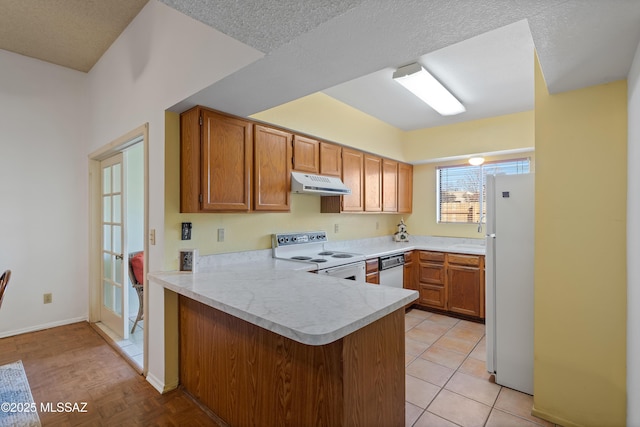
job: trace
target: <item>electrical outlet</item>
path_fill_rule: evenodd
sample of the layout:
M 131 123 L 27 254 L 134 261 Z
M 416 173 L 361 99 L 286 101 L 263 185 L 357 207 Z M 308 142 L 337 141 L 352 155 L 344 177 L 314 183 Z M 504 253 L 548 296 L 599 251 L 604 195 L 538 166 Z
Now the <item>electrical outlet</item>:
M 217 241 L 220 242 L 224 242 L 225 236 L 225 229 L 223 228 L 219 228 L 217 231 Z
M 334 233 L 338 233 L 339 231 L 339 224 L 335 223 L 337 224 L 334 224 Z
M 149 241 L 151 245 L 155 245 L 156 243 L 156 230 L 154 229 L 150 229 L 149 234 Z
M 46 304 L 52 303 L 52 294 L 50 293 L 45 293 L 43 296 L 43 303 Z
M 379 221 L 376 221 L 376 225 L 375 223 L 376 227 L 376 230 L 379 230 Z

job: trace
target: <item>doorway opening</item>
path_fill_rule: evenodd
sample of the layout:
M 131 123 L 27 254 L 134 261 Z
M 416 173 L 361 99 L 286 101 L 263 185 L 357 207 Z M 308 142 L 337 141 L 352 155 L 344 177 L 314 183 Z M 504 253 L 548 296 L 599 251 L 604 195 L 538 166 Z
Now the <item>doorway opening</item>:
M 147 352 L 146 314 L 147 310 L 146 280 L 148 245 L 147 233 L 148 227 L 148 125 L 145 124 L 91 154 L 89 161 L 90 191 L 90 255 L 89 320 L 92 326 L 124 357 L 142 374 L 146 376 Z

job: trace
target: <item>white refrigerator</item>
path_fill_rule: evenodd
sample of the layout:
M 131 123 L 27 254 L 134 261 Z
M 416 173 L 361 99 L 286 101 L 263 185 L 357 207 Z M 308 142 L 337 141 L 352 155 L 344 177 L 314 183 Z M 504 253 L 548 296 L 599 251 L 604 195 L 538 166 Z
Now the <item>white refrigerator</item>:
M 520 175 L 488 175 L 486 183 L 486 235 L 486 328 L 487 370 L 495 375 L 496 383 L 528 394 L 533 395 L 534 318 L 534 174 L 522 174 Z

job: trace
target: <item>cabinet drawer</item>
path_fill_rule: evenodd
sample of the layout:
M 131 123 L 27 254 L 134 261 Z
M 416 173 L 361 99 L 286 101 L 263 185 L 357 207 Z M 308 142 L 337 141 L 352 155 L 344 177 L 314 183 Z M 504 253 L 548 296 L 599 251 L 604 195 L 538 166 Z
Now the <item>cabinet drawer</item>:
M 420 284 L 419 289 L 419 303 L 423 305 L 437 308 L 442 309 L 446 309 L 446 293 L 444 287 L 435 285 Z
M 445 269 L 443 264 L 435 263 L 425 263 L 421 262 L 419 265 L 419 283 L 426 283 L 442 285 L 445 283 Z
M 453 264 L 471 266 L 480 266 L 481 262 L 481 256 L 475 255 L 450 254 L 449 254 L 447 259 L 449 264 Z
M 445 258 L 445 254 L 440 252 L 420 251 L 419 253 L 419 257 L 420 261 L 425 261 L 444 262 Z
M 378 258 L 374 258 L 376 259 L 372 259 L 366 260 L 366 274 L 378 272 L 378 262 L 379 264 Z
M 405 264 L 413 261 L 413 252 L 405 252 L 404 255 L 404 260 Z
M 374 284 L 378 284 L 380 283 L 379 278 L 379 274 L 376 270 L 376 272 L 367 274 L 365 279 L 366 283 Z

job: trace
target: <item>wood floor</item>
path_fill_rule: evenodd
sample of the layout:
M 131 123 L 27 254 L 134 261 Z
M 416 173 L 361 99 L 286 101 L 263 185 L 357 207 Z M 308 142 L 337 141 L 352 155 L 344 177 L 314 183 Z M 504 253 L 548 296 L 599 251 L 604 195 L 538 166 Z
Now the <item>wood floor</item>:
M 0 365 L 22 360 L 35 402 L 43 426 L 111 426 L 115 425 L 138 426 L 217 426 L 215 422 L 180 389 L 161 395 L 140 375 L 85 322 L 82 322 L 41 331 L 0 339 Z M 86 413 L 40 412 L 40 406 L 49 402 L 55 407 L 58 402 L 86 403 Z

